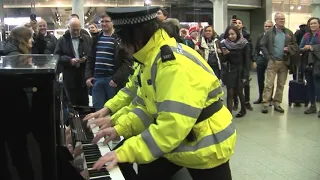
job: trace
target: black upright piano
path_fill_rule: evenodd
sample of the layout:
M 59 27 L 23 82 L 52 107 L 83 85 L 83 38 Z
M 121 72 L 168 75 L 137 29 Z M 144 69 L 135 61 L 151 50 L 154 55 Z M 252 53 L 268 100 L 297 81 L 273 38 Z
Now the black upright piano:
M 53 55 L 15 55 L 13 56 L 2 56 L 0 62 L 0 80 L 1 86 L 0 90 L 1 100 L 1 113 L 3 117 L 1 123 L 1 136 L 0 158 L 5 168 L 1 170 L 0 179 L 9 180 L 13 179 L 30 180 L 34 179 L 45 180 L 59 180 L 62 172 L 60 168 L 61 163 L 60 159 L 68 163 L 67 159 L 59 154 L 60 148 L 59 146 L 63 144 L 60 130 L 64 126 L 60 122 L 60 106 L 59 93 L 57 93 L 57 84 L 55 71 L 57 63 L 57 57 Z
M 110 147 L 105 147 L 100 144 L 92 146 L 91 141 L 97 131 L 92 130 L 83 123 L 82 118 L 86 113 L 90 113 L 93 110 L 89 108 L 81 108 L 78 110 L 71 105 L 69 111 L 66 116 L 65 110 L 69 104 L 64 97 L 63 85 L 58 80 L 58 76 L 56 72 L 58 57 L 53 55 L 15 55 L 13 56 L 1 56 L 0 61 L 0 100 L 1 106 L 0 110 L 1 114 L 0 147 L 0 163 L 2 163 L 4 168 L 0 170 L 0 180 L 62 180 L 109 179 L 124 180 L 121 171 L 117 168 L 109 172 L 105 170 L 96 171 L 91 169 L 94 162 L 100 157 L 110 150 Z M 79 148 L 78 154 L 71 153 L 66 142 L 66 119 L 71 118 L 67 124 L 71 124 L 72 146 L 75 151 Z M 81 166 L 74 162 L 79 161 L 80 158 Z

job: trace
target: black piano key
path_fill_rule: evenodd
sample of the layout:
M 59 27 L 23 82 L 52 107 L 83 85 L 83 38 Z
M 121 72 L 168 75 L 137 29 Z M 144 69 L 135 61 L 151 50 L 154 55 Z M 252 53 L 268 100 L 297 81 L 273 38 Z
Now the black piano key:
M 100 152 L 96 151 L 83 151 L 86 157 L 87 156 L 92 156 L 96 155 L 97 156 L 101 156 Z
M 100 176 L 109 175 L 109 172 L 105 169 L 101 169 L 99 170 L 89 170 L 89 176 L 91 177 L 95 177 Z
M 99 150 L 83 150 L 84 154 L 87 155 L 93 155 L 93 154 L 97 155 L 101 155 Z
M 86 150 L 99 149 L 99 147 L 95 144 L 91 144 L 93 145 L 89 145 L 83 146 L 83 149 Z
M 98 159 L 102 156 L 99 154 L 93 154 L 91 155 L 86 155 L 85 158 L 88 159 Z
M 98 150 L 100 149 L 96 146 L 92 146 L 92 144 L 87 144 L 89 145 L 84 145 L 83 148 L 85 150 Z
M 91 155 L 85 155 L 86 160 L 87 159 L 92 158 L 90 159 L 96 158 L 100 158 L 102 156 L 93 154 Z
M 84 155 L 85 157 L 96 156 L 101 157 L 101 154 L 98 152 L 92 152 L 84 151 Z
M 92 168 L 95 162 L 87 162 L 86 166 L 87 164 L 87 168 Z
M 100 154 L 100 151 L 98 150 L 82 150 L 86 153 L 84 154 Z
M 86 164 L 88 169 L 93 168 L 93 165 L 97 162 L 87 162 L 87 164 Z M 102 165 L 102 168 L 106 168 L 105 164 L 103 167 Z
M 91 144 L 92 142 L 92 140 L 88 139 L 87 141 L 84 141 L 81 143 L 85 145 L 86 144 Z
M 109 177 L 101 177 L 95 178 L 91 178 L 89 179 L 96 180 L 111 180 L 111 177 L 107 176 Z
M 100 153 L 94 152 L 84 152 L 84 156 L 87 157 L 93 157 L 91 156 L 101 157 Z
M 98 161 L 100 157 L 86 157 L 86 161 L 89 162 L 94 162 Z

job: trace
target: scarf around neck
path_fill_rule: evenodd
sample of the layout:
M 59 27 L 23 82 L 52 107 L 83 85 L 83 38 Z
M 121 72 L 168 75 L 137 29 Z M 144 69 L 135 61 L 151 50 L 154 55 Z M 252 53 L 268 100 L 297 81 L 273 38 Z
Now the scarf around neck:
M 223 43 L 224 43 L 227 49 L 235 49 L 233 50 L 242 49 L 248 44 L 248 41 L 244 38 L 243 37 L 241 38 L 236 42 L 231 41 L 227 38 L 228 39 L 225 39 Z

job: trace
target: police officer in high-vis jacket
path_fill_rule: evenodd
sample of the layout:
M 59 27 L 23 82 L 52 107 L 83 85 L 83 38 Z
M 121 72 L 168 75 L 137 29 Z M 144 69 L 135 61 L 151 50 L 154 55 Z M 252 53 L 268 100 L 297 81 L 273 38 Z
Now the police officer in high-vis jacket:
M 194 180 L 205 180 L 209 179 L 230 180 L 231 176 L 229 160 L 234 152 L 236 137 L 236 131 L 232 120 L 232 116 L 226 107 L 221 103 L 220 98 L 223 94 L 219 81 L 210 67 L 198 53 L 185 45 L 179 44 L 167 34 L 173 33 L 171 28 L 156 20 L 158 7 L 134 7 L 132 8 L 112 8 L 107 12 L 111 18 L 123 45 L 133 56 L 136 62 L 140 64 L 140 71 L 137 77 L 138 86 L 137 97 L 142 100 L 131 112 L 118 118 L 119 122 L 123 119 L 124 123 L 115 122 L 114 127 L 102 130 L 97 136 L 101 137 L 106 135 L 112 138 L 124 135 L 128 138 L 121 147 L 108 153 L 98 160 L 94 166 L 95 170 L 100 168 L 108 162 L 107 168 L 111 168 L 119 162 L 136 162 L 138 166 L 138 179 L 148 179 L 159 180 L 168 179 L 180 169 L 185 166 Z M 143 124 L 142 116 L 138 116 L 135 112 L 144 112 L 152 124 Z M 140 134 L 135 134 L 140 131 Z

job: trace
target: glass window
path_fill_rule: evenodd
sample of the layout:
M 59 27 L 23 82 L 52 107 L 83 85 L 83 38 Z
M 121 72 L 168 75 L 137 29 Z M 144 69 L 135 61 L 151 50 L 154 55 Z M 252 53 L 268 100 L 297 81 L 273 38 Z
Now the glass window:
M 272 0 L 273 16 L 271 17 L 274 17 L 275 13 L 280 12 L 284 13 L 286 18 L 286 27 L 293 31 L 294 33 L 298 28 L 299 30 L 299 25 L 304 24 L 306 24 L 308 20 L 312 15 L 312 11 L 311 6 L 312 0 Z

